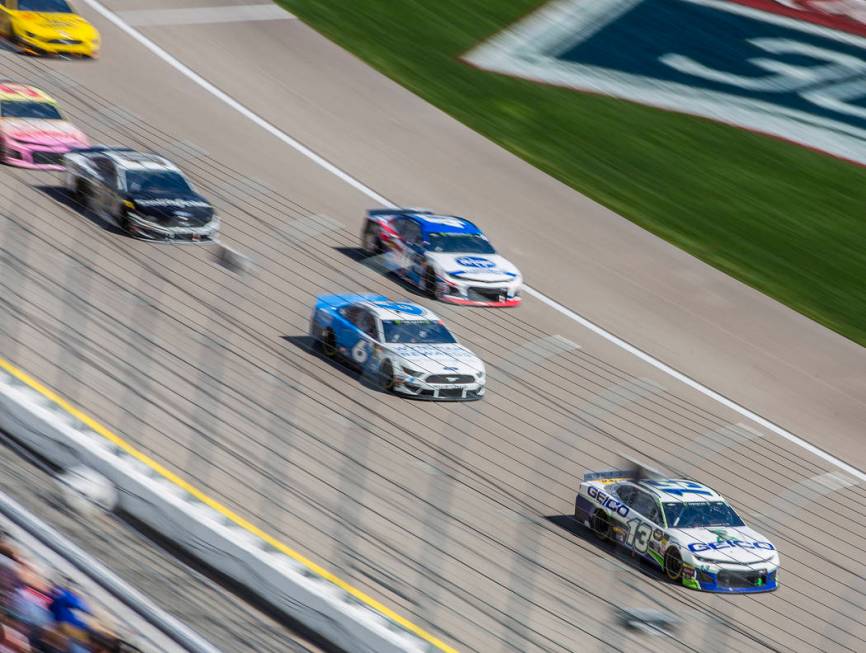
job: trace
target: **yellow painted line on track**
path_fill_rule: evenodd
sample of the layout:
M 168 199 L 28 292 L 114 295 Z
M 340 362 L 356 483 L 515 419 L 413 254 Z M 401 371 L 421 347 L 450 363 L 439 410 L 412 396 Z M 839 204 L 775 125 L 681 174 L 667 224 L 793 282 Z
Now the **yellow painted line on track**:
M 244 518 L 189 483 L 68 402 L 48 388 L 4 359 L 0 357 L 0 367 L 7 372 L 85 424 L 91 429 L 203 503 L 207 505 L 240 527 L 261 539 L 277 550 L 303 565 L 316 574 L 335 585 L 359 601 L 446 653 L 459 653 L 455 649 L 393 611 L 378 601 L 351 585 L 262 530 Z

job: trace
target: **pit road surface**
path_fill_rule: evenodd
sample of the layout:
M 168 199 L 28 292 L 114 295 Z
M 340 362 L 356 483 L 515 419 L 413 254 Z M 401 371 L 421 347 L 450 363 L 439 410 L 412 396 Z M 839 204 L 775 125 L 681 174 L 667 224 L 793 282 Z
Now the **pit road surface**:
M 580 472 L 609 466 L 620 450 L 706 481 L 727 496 L 780 547 L 784 588 L 772 595 L 733 598 L 697 595 L 642 574 L 625 574 L 651 596 L 690 619 L 675 647 L 708 651 L 708 640 L 739 650 L 863 650 L 863 524 L 858 521 L 866 495 L 857 480 L 770 433 L 656 370 L 531 298 L 513 312 L 434 307 L 489 366 L 489 397 L 474 405 L 424 405 L 386 396 L 312 354 L 304 336 L 315 293 L 368 290 L 401 297 L 412 293 L 354 259 L 361 217 L 371 201 L 187 80 L 96 14 L 85 12 L 103 32 L 104 56 L 98 63 L 40 62 L 3 53 L 2 76 L 38 83 L 63 102 L 68 114 L 96 140 L 159 150 L 177 159 L 222 211 L 225 242 L 254 257 L 254 273 L 237 277 L 216 266 L 209 249 L 160 247 L 125 239 L 68 204 L 54 175 L 3 170 L 4 352 L 13 361 L 260 526 L 464 651 L 562 651 L 670 647 L 634 634 L 610 634 L 611 602 L 641 603 L 610 568 L 614 557 L 559 516 L 570 513 Z M 700 381 L 858 467 L 866 467 L 866 451 L 856 442 L 866 413 L 863 350 L 679 252 L 503 152 L 353 59 L 296 20 L 146 26 L 141 31 L 226 92 L 396 203 L 472 214 L 538 289 Z M 158 3 L 122 3 L 116 11 L 160 9 Z M 723 616 L 726 630 L 699 619 L 708 610 Z

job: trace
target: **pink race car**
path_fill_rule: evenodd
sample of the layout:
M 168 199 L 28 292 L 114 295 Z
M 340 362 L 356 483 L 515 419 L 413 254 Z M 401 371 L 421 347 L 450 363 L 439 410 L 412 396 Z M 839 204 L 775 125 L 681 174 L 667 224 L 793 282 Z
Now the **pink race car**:
M 24 168 L 51 170 L 63 170 L 62 161 L 64 154 L 75 148 L 89 147 L 89 141 L 82 131 L 63 119 L 56 102 L 42 91 L 26 85 L 0 82 L 0 156 L 5 163 Z

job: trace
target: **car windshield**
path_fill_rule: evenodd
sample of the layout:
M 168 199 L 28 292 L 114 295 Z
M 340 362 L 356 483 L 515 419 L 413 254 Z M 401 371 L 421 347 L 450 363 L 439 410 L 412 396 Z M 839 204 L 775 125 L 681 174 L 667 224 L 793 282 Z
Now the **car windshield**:
M 665 503 L 664 510 L 667 522 L 669 528 L 680 528 L 678 529 L 717 527 L 739 527 L 745 525 L 741 519 L 727 503 L 720 501 L 705 502 Z
M 443 344 L 456 343 L 455 339 L 444 325 L 437 321 L 417 320 L 406 321 L 396 320 L 383 321 L 385 343 L 391 343 L 418 344 L 422 343 L 437 344 Z
M 495 254 L 495 250 L 486 238 L 479 234 L 439 233 L 431 233 L 427 235 L 430 244 L 429 249 L 434 252 L 461 253 Z
M 28 101 L 5 101 L 0 104 L 0 116 L 7 118 L 17 118 L 38 119 L 61 120 L 62 116 L 56 106 L 48 102 Z
M 126 171 L 126 178 L 127 190 L 131 193 L 162 193 L 178 195 L 187 195 L 193 192 L 188 183 L 181 174 L 173 171 L 137 171 Z
M 73 13 L 72 7 L 65 0 L 19 0 L 18 5 L 18 11 L 61 13 Z

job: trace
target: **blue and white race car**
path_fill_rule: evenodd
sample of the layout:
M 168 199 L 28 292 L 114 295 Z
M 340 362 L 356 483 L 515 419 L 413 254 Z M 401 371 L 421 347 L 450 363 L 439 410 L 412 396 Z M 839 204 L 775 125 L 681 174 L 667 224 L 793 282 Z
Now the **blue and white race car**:
M 459 343 L 436 315 L 427 309 L 412 303 L 393 301 L 381 295 L 324 295 L 317 298 L 309 333 L 327 357 L 339 357 L 376 379 L 382 389 L 422 399 L 435 400 L 478 400 L 485 392 L 485 368 L 480 359 Z
M 746 525 L 724 498 L 709 487 L 691 480 L 660 478 L 645 478 L 634 470 L 619 470 L 585 474 L 576 498 L 575 519 L 593 530 L 599 538 L 617 543 L 659 566 L 671 580 L 693 589 L 713 592 L 750 593 L 772 591 L 778 587 L 779 553 L 770 541 Z
M 520 303 L 521 275 L 514 265 L 499 255 L 478 227 L 466 218 L 435 214 L 429 211 L 402 209 L 368 210 L 362 234 L 363 249 L 370 255 L 382 254 L 384 266 L 398 274 L 430 296 L 447 302 L 464 305 L 502 307 L 514 306 Z

